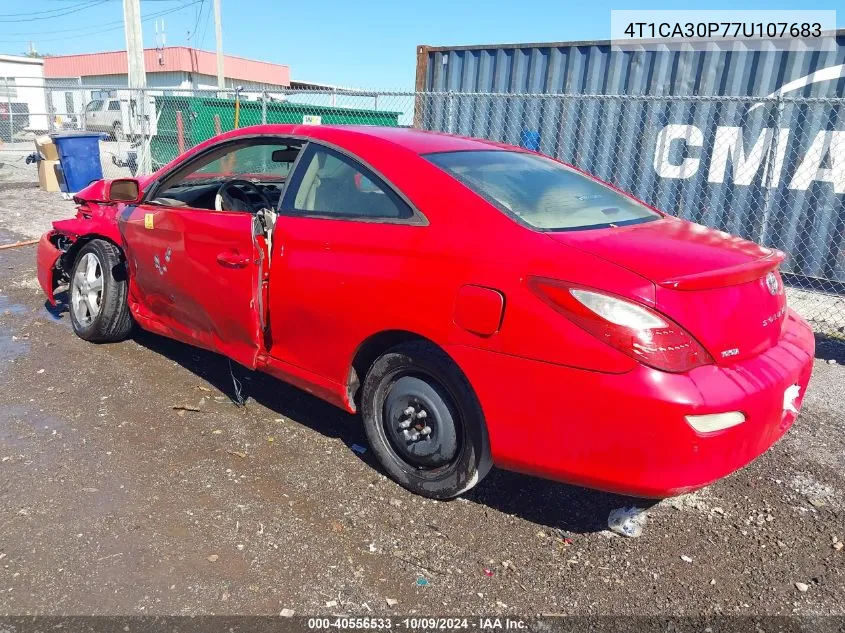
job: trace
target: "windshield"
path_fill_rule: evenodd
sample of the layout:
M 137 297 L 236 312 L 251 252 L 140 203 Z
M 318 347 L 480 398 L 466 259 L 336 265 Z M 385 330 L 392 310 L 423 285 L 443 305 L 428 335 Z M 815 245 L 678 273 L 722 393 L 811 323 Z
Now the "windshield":
M 226 153 L 209 161 L 185 176 L 185 184 L 191 184 L 200 181 L 211 181 L 223 178 L 237 177 L 268 182 L 282 182 L 286 177 L 299 148 L 292 149 L 287 145 L 272 141 L 263 143 L 245 146 Z
M 560 163 L 539 155 L 515 151 L 482 150 L 426 154 L 425 158 L 445 171 L 509 215 L 533 228 L 547 231 L 584 229 L 626 225 L 658 219 L 660 215 L 642 204 Z

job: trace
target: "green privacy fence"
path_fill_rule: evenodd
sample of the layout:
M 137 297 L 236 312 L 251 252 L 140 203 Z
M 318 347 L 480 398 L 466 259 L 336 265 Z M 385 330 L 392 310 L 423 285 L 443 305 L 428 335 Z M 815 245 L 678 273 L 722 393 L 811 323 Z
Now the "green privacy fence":
M 150 152 L 154 169 L 169 162 L 183 150 L 194 146 L 220 133 L 234 129 L 235 125 L 236 100 L 213 97 L 164 95 L 155 97 L 157 132 L 151 139 Z M 356 124 L 386 126 L 398 126 L 401 112 L 295 103 L 286 101 L 254 100 L 241 100 L 239 105 L 238 126 L 243 127 L 265 123 L 270 124 L 300 124 L 304 123 L 327 124 Z

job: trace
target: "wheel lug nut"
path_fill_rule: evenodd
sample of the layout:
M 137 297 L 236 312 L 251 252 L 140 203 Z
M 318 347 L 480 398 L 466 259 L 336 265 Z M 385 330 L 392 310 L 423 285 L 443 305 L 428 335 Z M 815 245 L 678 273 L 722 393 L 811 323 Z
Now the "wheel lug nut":
M 422 419 L 427 417 L 427 414 L 426 410 L 422 410 L 416 413 L 416 416 L 418 419 Z
M 408 406 L 403 412 L 404 415 L 408 415 L 408 416 L 412 415 L 416 412 L 415 411 L 414 407 L 410 406 Z
M 411 421 L 409 420 L 403 420 L 399 425 L 399 429 L 402 430 L 408 429 L 411 425 Z
M 426 436 L 430 435 L 432 431 L 431 427 L 427 426 L 426 426 L 419 432 L 423 435 Z

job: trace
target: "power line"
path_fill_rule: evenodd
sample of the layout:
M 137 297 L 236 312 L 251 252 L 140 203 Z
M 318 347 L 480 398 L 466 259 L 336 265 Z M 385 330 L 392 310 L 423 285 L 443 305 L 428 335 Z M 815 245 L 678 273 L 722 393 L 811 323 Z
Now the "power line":
M 207 9 L 206 18 L 202 30 L 202 34 L 199 43 L 198 48 L 203 49 L 205 37 L 207 33 L 209 22 L 210 24 L 211 12 L 212 14 L 211 2 L 207 6 L 206 4 Z
M 50 30 L 27 31 L 15 31 L 15 35 L 27 36 L 36 37 L 53 34 L 64 34 L 79 31 L 89 31 L 93 33 L 100 33 L 101 27 L 114 25 L 123 24 L 123 19 L 101 23 L 96 26 L 88 26 Z M 169 12 L 180 10 L 185 7 L 191 6 L 201 0 L 194 0 L 194 2 L 190 2 L 171 9 L 164 9 L 157 13 L 151 14 L 149 17 L 165 15 Z M 184 3 L 187 0 L 177 0 Z M 19 42 L 28 40 L 17 40 Z M 14 42 L 15 40 L 5 40 Z
M 200 0 L 199 8 L 198 8 L 194 25 L 190 32 L 190 35 L 186 38 L 189 40 L 193 39 L 196 35 L 200 19 L 203 9 L 203 4 L 204 0 Z
M 30 17 L 18 19 L 0 19 L 0 22 L 5 23 L 16 23 L 29 22 L 59 18 L 103 4 L 108 0 L 93 0 L 92 2 L 67 9 L 62 9 L 63 12 L 47 16 L 35 17 Z
M 111 32 L 123 29 L 123 19 L 110 22 L 104 23 L 95 27 L 81 27 L 81 29 L 65 29 L 58 31 L 52 31 L 54 33 L 74 33 L 61 37 L 49 37 L 50 41 L 57 41 L 77 38 L 107 32 Z M 141 21 L 146 22 L 162 16 L 177 12 L 203 2 L 205 0 L 192 0 L 194 1 L 169 9 L 160 11 L 143 18 Z M 25 43 L 51 33 L 51 31 L 35 33 L 26 39 L 16 40 L 0 40 L 0 43 L 9 44 L 16 44 Z M 102 28 L 105 26 L 111 26 L 114 25 L 114 28 Z
M 54 13 L 64 11 L 68 8 L 73 8 L 74 4 L 69 7 L 57 8 L 40 11 L 33 11 L 24 13 L 10 14 L 0 14 L 0 18 L 23 17 L 27 17 L 49 13 Z M 92 0 L 82 0 L 82 3 L 78 0 L 71 0 L 78 4 L 75 6 L 84 5 L 92 4 Z

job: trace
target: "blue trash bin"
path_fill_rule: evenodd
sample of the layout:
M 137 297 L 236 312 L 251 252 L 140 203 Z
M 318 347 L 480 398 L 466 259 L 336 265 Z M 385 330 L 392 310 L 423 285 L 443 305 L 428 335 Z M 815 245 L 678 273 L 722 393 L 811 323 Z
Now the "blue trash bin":
M 86 187 L 92 182 L 103 178 L 99 142 L 103 135 L 99 133 L 81 132 L 63 132 L 50 135 L 57 147 L 64 182 L 60 184 L 60 188 L 67 193 L 75 193 Z

